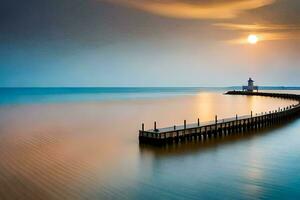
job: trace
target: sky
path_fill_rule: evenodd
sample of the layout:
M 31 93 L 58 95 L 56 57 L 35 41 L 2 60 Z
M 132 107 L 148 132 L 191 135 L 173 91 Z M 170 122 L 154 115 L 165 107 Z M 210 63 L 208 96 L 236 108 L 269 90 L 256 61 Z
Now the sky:
M 2 0 L 0 8 L 0 87 L 46 87 L 77 86 L 228 86 L 244 84 L 249 77 L 253 78 L 258 85 L 271 85 L 300 86 L 300 1 L 296 0 L 42 0 Z M 258 38 L 258 42 L 254 44 L 248 44 L 247 36 L 254 33 Z

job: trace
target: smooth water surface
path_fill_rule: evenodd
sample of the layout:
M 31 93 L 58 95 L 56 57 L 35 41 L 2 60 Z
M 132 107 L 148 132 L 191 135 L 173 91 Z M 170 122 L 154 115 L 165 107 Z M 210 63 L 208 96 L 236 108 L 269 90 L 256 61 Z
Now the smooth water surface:
M 147 128 L 152 128 L 153 120 L 157 121 L 159 127 L 182 123 L 185 118 L 189 122 L 195 122 L 199 116 L 202 121 L 213 120 L 216 113 L 220 118 L 238 115 L 249 114 L 252 109 L 255 113 L 272 110 L 295 103 L 294 101 L 261 97 L 231 96 L 223 95 L 223 91 L 214 91 L 197 90 L 188 93 L 174 91 L 172 96 L 163 95 L 159 92 L 149 92 L 142 98 L 102 99 L 73 101 L 67 101 L 53 97 L 56 101 L 49 100 L 20 101 L 9 103 L 9 98 L 0 107 L 0 199 L 295 199 L 300 198 L 300 131 L 300 120 L 295 120 L 287 124 L 257 133 L 232 136 L 221 139 L 212 139 L 202 142 L 192 142 L 167 146 L 163 148 L 139 145 L 138 140 L 138 131 L 143 121 Z M 82 95 L 96 95 L 87 93 Z

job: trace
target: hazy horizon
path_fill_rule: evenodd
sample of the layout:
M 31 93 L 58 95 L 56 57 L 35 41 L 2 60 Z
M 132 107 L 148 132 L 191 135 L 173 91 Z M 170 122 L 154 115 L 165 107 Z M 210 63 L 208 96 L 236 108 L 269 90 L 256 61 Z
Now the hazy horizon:
M 96 86 L 90 85 L 92 86 L 0 86 L 0 88 L 205 88 L 217 89 L 219 88 L 228 89 L 233 88 L 233 89 L 242 87 L 242 85 L 220 86 L 125 86 L 118 85 L 116 86 Z M 262 89 L 271 89 L 271 91 L 274 87 L 275 91 L 277 89 L 291 89 L 293 88 L 300 89 L 300 85 L 260 85 L 259 87 Z

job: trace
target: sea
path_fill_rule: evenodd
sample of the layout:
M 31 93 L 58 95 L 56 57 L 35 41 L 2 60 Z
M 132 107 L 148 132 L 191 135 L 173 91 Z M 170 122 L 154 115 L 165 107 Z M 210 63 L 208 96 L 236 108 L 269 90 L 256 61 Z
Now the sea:
M 223 95 L 229 88 L 177 87 L 144 87 L 74 88 L 0 88 L 0 199 L 104 199 L 144 199 L 148 200 L 157 199 L 169 200 L 191 199 L 300 199 L 300 119 L 296 119 L 284 124 L 260 131 L 233 135 L 221 138 L 211 138 L 204 141 L 192 141 L 158 147 L 149 145 L 138 144 L 138 132 L 143 122 L 146 129 L 151 129 L 155 120 L 158 128 L 167 126 L 182 125 L 184 120 L 190 123 L 210 121 L 217 115 L 219 119 L 248 114 L 266 112 L 297 103 L 291 100 L 265 97 Z M 270 90 L 266 92 L 296 93 L 300 94 L 299 90 Z

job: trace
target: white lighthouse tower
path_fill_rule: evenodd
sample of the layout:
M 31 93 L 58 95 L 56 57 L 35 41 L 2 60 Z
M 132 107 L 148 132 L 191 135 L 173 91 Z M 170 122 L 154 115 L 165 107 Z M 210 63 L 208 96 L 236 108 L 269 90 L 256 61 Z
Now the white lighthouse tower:
M 243 86 L 243 91 L 253 92 L 254 90 L 258 91 L 258 86 L 254 86 L 254 81 L 250 78 L 249 77 L 248 84 L 247 86 Z

